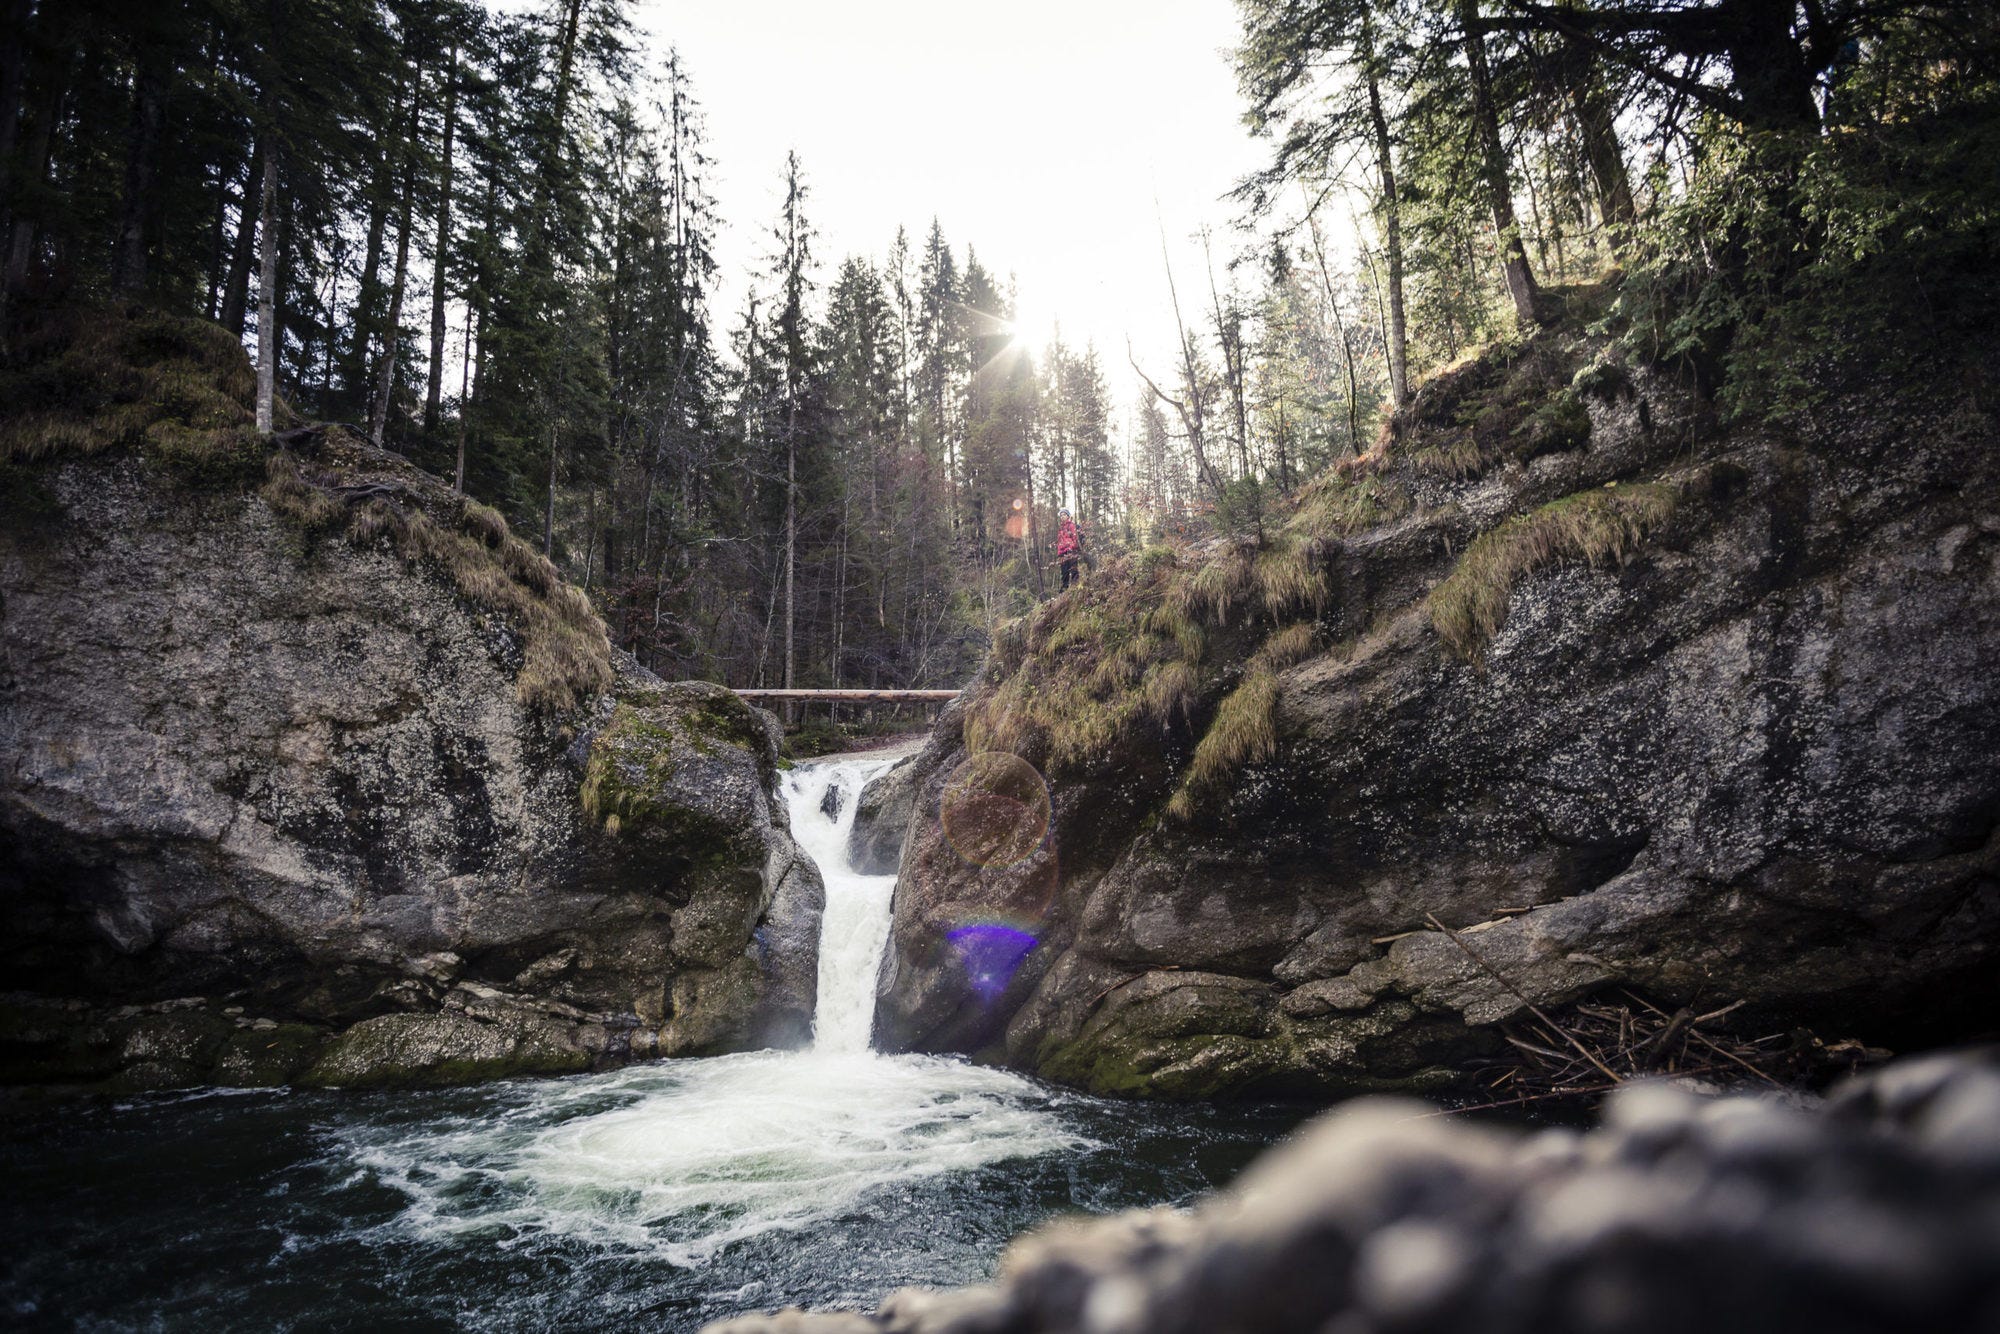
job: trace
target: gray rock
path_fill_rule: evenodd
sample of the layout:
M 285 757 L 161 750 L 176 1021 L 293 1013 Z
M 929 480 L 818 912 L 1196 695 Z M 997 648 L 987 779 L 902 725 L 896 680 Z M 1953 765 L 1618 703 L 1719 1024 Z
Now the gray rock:
M 63 514 L 26 535 L 0 522 L 0 959 L 21 1004 L 0 1007 L 0 1081 L 423 1083 L 585 1069 L 667 1049 L 708 1051 L 803 1041 L 811 1018 L 819 895 L 773 796 L 779 758 L 766 719 L 716 685 L 665 683 L 623 658 L 611 690 L 564 713 L 522 703 L 520 628 L 463 597 L 446 569 L 377 541 L 304 533 L 255 493 L 191 491 L 137 459 L 115 455 L 41 465 L 40 480 Z M 179 1038 L 129 1031 L 116 1008 L 190 995 L 284 1028 L 258 1047 L 183 1025 Z M 383 455 L 370 464 L 444 524 L 460 502 L 417 470 Z M 36 998 L 86 1003 L 61 1023 Z
M 883 875 L 895 873 L 901 860 L 904 843 L 912 818 L 916 796 L 917 754 L 902 758 L 872 778 L 862 789 L 849 835 L 848 852 L 850 865 L 860 874 Z
M 1001 682 L 984 676 L 944 718 L 911 772 L 916 791 L 876 1032 L 889 1048 L 965 1052 L 1100 1091 L 1168 1096 L 1435 1089 L 1511 1057 L 1500 1030 L 1526 1013 L 1632 988 L 1668 1008 L 1747 1002 L 1731 1019 L 1764 1034 L 1804 1026 L 1897 1048 L 1912 1032 L 1951 1036 L 2000 1000 L 2000 736 L 2000 431 L 1989 408 L 1961 400 L 1838 400 L 1793 441 L 1711 429 L 1706 408 L 1666 379 L 1635 369 L 1650 428 L 1629 401 L 1592 402 L 1590 444 L 1453 482 L 1393 459 L 1385 483 L 1410 492 L 1410 511 L 1323 552 L 1332 598 L 1317 630 L 1326 651 L 1283 671 L 1274 718 L 1279 750 L 1188 823 L 1162 812 L 1201 727 L 1137 727 L 1082 769 L 1052 773 L 1053 835 L 1029 861 L 993 866 L 959 854 L 938 816 L 942 786 L 967 758 L 962 718 Z M 1519 580 L 1481 667 L 1457 659 L 1435 634 L 1423 600 L 1483 530 L 1559 497 L 1661 474 L 1679 489 L 1673 520 L 1619 568 L 1560 563 Z M 1035 941 L 1004 990 L 977 984 L 948 935 L 964 922 L 1014 922 Z M 1164 978 L 1175 999 L 1132 1004 L 1142 975 Z M 1465 934 L 1489 970 L 1427 925 L 1431 914 Z M 1246 989 L 1174 984 L 1191 974 L 1235 976 Z M 1257 988 L 1260 1024 L 1242 1022 L 1244 999 Z

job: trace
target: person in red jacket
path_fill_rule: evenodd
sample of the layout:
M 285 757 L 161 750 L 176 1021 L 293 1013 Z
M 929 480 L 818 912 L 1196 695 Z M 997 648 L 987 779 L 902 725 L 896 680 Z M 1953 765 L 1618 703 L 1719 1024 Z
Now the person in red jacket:
M 1082 541 L 1079 527 L 1068 509 L 1064 508 L 1059 511 L 1058 532 L 1055 545 L 1055 549 L 1060 568 L 1062 589 L 1067 590 L 1078 577 L 1079 564 L 1082 554 Z

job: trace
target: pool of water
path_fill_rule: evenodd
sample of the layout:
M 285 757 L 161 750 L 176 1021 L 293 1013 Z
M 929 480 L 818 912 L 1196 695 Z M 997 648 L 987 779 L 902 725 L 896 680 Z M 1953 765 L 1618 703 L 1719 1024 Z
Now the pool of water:
M 845 863 L 845 838 L 859 788 L 884 760 L 803 765 L 784 781 L 795 832 L 827 879 L 814 1048 L 652 1063 L 601 1074 L 431 1092 L 214 1091 L 0 1107 L 0 1324 L 85 1330 L 689 1330 L 730 1314 L 785 1305 L 868 1308 L 896 1286 L 982 1282 L 1009 1237 L 1058 1213 L 1189 1202 L 1227 1180 L 1306 1114 L 1293 1106 L 1189 1106 L 1105 1102 L 955 1059 L 875 1053 L 868 1048 L 875 979 L 887 933 L 892 878 L 856 875 Z
M 861 1055 L 890 1068 L 876 1075 L 792 1063 L 788 1107 L 728 1102 L 727 1091 L 760 1089 L 780 1058 L 750 1056 L 641 1066 L 601 1075 L 424 1093 L 195 1093 L 15 1110 L 0 1120 L 0 1324 L 95 1329 L 690 1329 L 727 1314 L 782 1305 L 869 1306 L 898 1285 L 981 1282 L 1010 1236 L 1056 1213 L 1186 1201 L 1226 1181 L 1301 1115 L 1291 1107 L 1171 1107 L 1094 1100 L 954 1062 Z M 809 1112 L 843 1096 L 830 1080 L 882 1094 L 870 1114 L 848 1110 L 837 1127 Z

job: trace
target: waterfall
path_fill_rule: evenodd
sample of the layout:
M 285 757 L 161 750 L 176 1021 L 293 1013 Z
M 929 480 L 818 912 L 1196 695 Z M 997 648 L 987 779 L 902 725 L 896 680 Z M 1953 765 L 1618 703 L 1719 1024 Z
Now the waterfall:
M 820 869 L 827 893 L 821 926 L 814 1030 L 815 1050 L 827 1052 L 863 1052 L 870 1046 L 876 983 L 889 934 L 894 875 L 866 876 L 853 871 L 846 847 L 863 787 L 892 761 L 881 759 L 827 761 L 800 767 L 784 775 L 782 793 L 790 814 L 794 838 Z
M 1091 1143 L 1063 1121 L 1064 1098 L 1015 1074 L 945 1057 L 877 1053 L 869 1049 L 876 982 L 887 941 L 894 877 L 854 874 L 845 848 L 861 789 L 889 760 L 841 758 L 805 762 L 784 776 L 781 789 L 799 846 L 819 865 L 826 885 L 813 1048 L 641 1063 L 602 1074 L 516 1085 L 506 1115 L 440 1119 L 412 1128 L 393 1121 L 349 1127 L 342 1136 L 351 1160 L 410 1199 L 401 1224 L 422 1239 L 497 1229 L 514 1238 L 545 1236 L 659 1257 L 679 1266 L 704 1267 L 725 1249 L 774 1231 L 806 1232 L 852 1216 L 867 1201 L 905 1201 L 1005 1162 L 1076 1153 Z

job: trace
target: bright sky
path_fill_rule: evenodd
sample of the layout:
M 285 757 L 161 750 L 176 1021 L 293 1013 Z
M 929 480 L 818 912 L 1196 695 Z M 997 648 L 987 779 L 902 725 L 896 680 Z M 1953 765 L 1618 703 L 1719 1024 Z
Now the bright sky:
M 845 254 L 884 258 L 900 223 L 919 246 L 935 214 L 961 260 L 968 241 L 989 269 L 1018 279 L 1023 324 L 1060 323 L 1066 341 L 1096 340 L 1112 385 L 1123 388 L 1127 333 L 1155 378 L 1164 376 L 1174 336 L 1159 247 L 1163 219 L 1187 316 L 1196 320 L 1208 293 L 1198 230 L 1212 227 L 1218 274 L 1235 244 L 1227 226 L 1236 209 L 1220 197 L 1265 155 L 1244 129 L 1228 53 L 1238 31 L 1232 0 L 1022 0 L 970 5 L 928 0 L 638 0 L 633 16 L 652 53 L 677 45 L 707 117 L 716 170 L 711 183 L 727 226 L 718 249 L 725 284 L 715 313 L 726 330 L 737 323 L 746 272 L 766 259 L 786 152 L 796 148 L 806 170 L 824 283 Z

